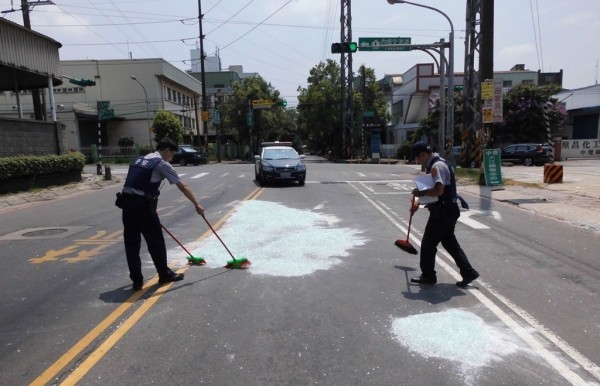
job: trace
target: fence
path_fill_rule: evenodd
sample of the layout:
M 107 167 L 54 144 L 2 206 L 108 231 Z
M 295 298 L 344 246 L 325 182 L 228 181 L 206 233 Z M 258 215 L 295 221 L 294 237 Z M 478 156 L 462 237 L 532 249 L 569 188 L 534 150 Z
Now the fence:
M 98 154 L 98 148 L 95 144 L 90 147 L 83 147 L 78 150 L 86 157 L 86 163 L 99 163 L 101 157 L 102 162 L 113 163 L 123 163 L 128 164 L 134 159 L 142 155 L 148 154 L 152 150 L 146 147 L 135 146 L 129 147 L 102 147 L 100 151 L 100 158 Z

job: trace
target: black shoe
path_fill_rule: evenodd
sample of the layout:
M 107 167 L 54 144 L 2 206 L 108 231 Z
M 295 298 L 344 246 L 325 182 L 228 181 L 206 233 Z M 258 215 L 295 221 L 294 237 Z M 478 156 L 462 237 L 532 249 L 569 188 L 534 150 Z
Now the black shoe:
M 134 281 L 132 285 L 132 289 L 133 291 L 137 291 L 142 290 L 143 286 L 143 281 Z
M 437 278 L 435 277 L 431 277 L 420 276 L 420 277 L 412 278 L 409 280 L 413 283 L 422 284 L 436 284 L 437 282 Z
M 468 286 L 471 282 L 478 278 L 480 275 L 477 271 L 473 270 L 472 272 L 467 273 L 463 276 L 463 280 L 456 283 L 456 285 L 460 287 L 464 287 Z
M 170 271 L 172 272 L 167 276 L 161 277 L 159 276 L 158 284 L 164 284 L 172 282 L 180 281 L 184 279 L 184 274 L 181 273 L 181 274 Z

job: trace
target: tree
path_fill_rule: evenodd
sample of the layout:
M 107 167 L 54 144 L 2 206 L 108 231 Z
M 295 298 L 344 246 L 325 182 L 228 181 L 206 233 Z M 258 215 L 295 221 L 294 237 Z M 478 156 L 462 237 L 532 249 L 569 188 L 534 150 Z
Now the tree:
M 310 70 L 306 88 L 298 88 L 299 95 L 298 99 L 299 103 L 298 107 L 299 111 L 297 124 L 299 132 L 306 140 L 308 147 L 319 154 L 326 155 L 334 149 L 334 139 L 340 128 L 340 97 L 341 71 L 339 65 L 329 58 L 325 63 L 321 62 Z
M 238 82 L 234 83 L 231 97 L 222 104 L 222 123 L 224 131 L 230 135 L 236 143 L 242 147 L 252 144 L 251 152 L 255 152 L 260 141 L 271 140 L 278 140 L 283 141 L 288 140 L 287 135 L 295 132 L 295 122 L 283 107 L 273 107 L 269 109 L 252 110 L 249 106 L 252 100 L 270 100 L 274 102 L 281 100 L 280 93 L 262 78 L 258 77 L 245 78 Z M 253 124 L 250 131 L 248 123 L 248 112 L 252 113 Z
M 503 144 L 522 142 L 545 142 L 547 138 L 547 132 L 545 116 L 545 106 L 548 101 L 551 105 L 549 110 L 550 126 L 554 130 L 560 127 L 566 119 L 566 113 L 552 96 L 561 90 L 559 85 L 552 85 L 538 86 L 531 84 L 519 84 L 507 92 L 503 98 L 504 122 L 493 125 L 492 130 L 492 135 L 496 143 Z
M 384 134 L 391 117 L 387 110 L 387 101 L 385 95 L 382 91 L 380 86 L 377 82 L 374 69 L 363 66 L 359 69 L 360 88 L 356 89 L 353 102 L 355 114 L 355 121 L 359 125 L 355 125 L 354 138 L 364 138 L 364 143 L 359 143 L 354 148 L 359 149 L 358 154 L 365 155 L 369 153 L 370 143 L 370 135 L 373 130 L 380 130 L 383 138 L 387 137 Z M 373 116 L 365 116 L 364 112 L 369 112 Z M 361 148 L 363 144 L 365 148 Z
M 157 142 L 165 138 L 170 138 L 178 144 L 182 142 L 184 131 L 183 125 L 181 121 L 174 113 L 166 111 L 160 111 L 156 113 L 153 123 L 154 140 Z

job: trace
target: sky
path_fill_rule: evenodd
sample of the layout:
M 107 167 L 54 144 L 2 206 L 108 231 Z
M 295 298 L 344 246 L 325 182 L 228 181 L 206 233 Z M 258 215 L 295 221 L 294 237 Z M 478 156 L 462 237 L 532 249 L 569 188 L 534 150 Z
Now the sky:
M 219 53 L 223 69 L 231 65 L 242 65 L 245 72 L 257 72 L 288 101 L 288 107 L 297 106 L 298 87 L 306 87 L 310 69 L 330 58 L 339 61 L 340 55 L 330 53 L 331 44 L 340 41 L 340 0 L 201 0 L 205 52 L 209 57 Z M 191 0 L 53 0 L 54 5 L 36 5 L 30 15 L 32 29 L 54 39 L 63 45 L 59 52 L 61 60 L 93 59 L 162 58 L 184 71 L 191 69 L 190 51 L 199 44 L 199 2 Z M 600 56 L 600 0 L 496 0 L 494 14 L 494 71 L 507 71 L 516 64 L 524 64 L 528 70 L 550 72 L 563 71 L 563 87 L 569 89 L 584 87 L 596 84 L 599 76 L 598 63 Z M 425 1 L 415 0 L 411 2 L 437 8 L 442 13 L 410 4 L 388 4 L 386 0 L 353 0 L 352 5 L 352 40 L 357 42 L 362 37 L 410 37 L 413 44 L 427 44 L 449 38 L 450 24 L 443 14 L 452 20 L 455 33 L 455 72 L 464 72 L 464 52 L 466 0 Z M 353 54 L 353 69 L 355 73 L 362 64 L 373 69 L 379 80 L 387 74 L 402 74 L 418 63 L 432 63 L 432 58 L 423 52 L 359 52 Z M 19 0 L 0 0 L 0 11 L 5 11 L 0 16 L 23 25 Z

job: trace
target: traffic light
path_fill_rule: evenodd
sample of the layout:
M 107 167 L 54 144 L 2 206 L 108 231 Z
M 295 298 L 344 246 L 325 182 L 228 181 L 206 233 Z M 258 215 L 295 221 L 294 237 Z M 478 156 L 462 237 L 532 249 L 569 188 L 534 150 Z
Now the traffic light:
M 332 43 L 331 48 L 331 52 L 334 53 L 353 53 L 357 51 L 358 47 L 357 43 L 355 42 L 345 42 L 341 43 Z
M 92 80 L 86 79 L 69 79 L 69 82 L 73 84 L 85 87 L 90 86 L 95 86 L 96 84 L 96 82 Z
M 279 100 L 274 103 L 273 102 L 273 106 L 279 106 L 286 107 L 287 105 L 287 101 L 285 100 Z

